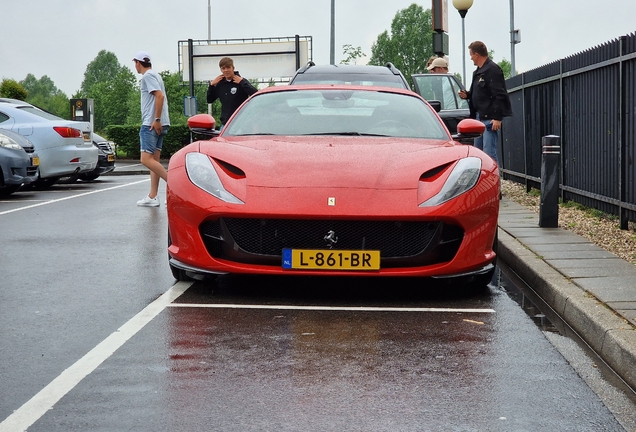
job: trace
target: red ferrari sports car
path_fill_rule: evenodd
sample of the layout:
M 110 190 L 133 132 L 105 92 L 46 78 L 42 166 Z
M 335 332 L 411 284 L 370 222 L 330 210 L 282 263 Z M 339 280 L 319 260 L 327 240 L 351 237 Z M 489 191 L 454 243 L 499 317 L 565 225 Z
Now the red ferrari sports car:
M 461 144 L 484 133 L 482 123 L 469 119 L 461 121 L 454 139 L 430 104 L 410 90 L 335 85 L 331 86 L 280 86 L 258 91 L 238 109 L 220 132 L 213 132 L 214 118 L 202 113 L 189 119 L 193 132 L 209 132 L 213 137 L 189 144 L 172 156 L 168 170 L 167 205 L 169 228 L 169 264 L 177 281 L 229 273 L 308 275 L 416 276 L 488 283 L 494 271 L 496 234 L 499 205 L 499 175 L 497 165 L 488 155 L 470 145 Z

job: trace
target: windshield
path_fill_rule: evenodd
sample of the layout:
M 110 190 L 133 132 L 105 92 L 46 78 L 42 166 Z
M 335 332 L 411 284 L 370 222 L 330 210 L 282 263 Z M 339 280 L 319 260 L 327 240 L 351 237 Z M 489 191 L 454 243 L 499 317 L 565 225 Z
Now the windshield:
M 438 139 L 448 139 L 448 134 L 443 125 L 427 104 L 417 97 L 404 94 L 376 91 L 334 89 L 332 90 L 297 90 L 281 92 L 255 94 L 241 109 L 223 131 L 223 136 L 262 135 L 280 135 L 287 136 L 310 135 L 359 135 Z

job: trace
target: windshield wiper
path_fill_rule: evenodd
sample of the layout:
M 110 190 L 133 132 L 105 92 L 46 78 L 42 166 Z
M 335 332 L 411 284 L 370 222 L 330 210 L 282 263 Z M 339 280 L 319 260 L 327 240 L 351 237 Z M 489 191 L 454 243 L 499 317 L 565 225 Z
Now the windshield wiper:
M 364 133 L 351 131 L 349 132 L 341 131 L 343 132 L 330 132 L 314 133 L 304 134 L 302 135 L 311 136 L 324 136 L 328 135 L 341 136 L 388 136 L 386 135 L 378 134 Z
M 281 134 L 267 133 L 261 132 L 263 133 L 246 133 L 242 134 L 232 135 L 230 136 L 250 136 L 267 135 L 279 135 Z

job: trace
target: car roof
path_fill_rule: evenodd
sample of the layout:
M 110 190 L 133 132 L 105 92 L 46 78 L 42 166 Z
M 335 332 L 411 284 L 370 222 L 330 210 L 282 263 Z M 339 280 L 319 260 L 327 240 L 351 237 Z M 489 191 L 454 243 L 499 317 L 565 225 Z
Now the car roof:
M 359 76 L 366 75 L 378 77 L 395 77 L 395 81 L 387 80 L 389 82 L 400 82 L 405 88 L 409 88 L 409 84 L 403 74 L 390 61 L 383 66 L 377 65 L 350 65 L 346 64 L 320 65 L 316 65 L 312 60 L 305 65 L 297 70 L 289 84 L 295 84 L 296 79 L 300 76 L 322 75 L 336 78 L 343 75 L 357 75 Z M 299 78 L 298 82 L 302 82 Z
M 391 62 L 384 66 L 374 65 L 352 65 L 344 64 L 322 65 L 316 65 L 312 62 L 309 62 L 308 64 L 300 68 L 297 72 L 299 74 L 306 74 L 330 72 L 345 73 L 384 75 L 400 75 L 400 72 Z
M 0 102 L 6 103 L 17 104 L 25 104 L 30 105 L 26 102 L 21 100 L 10 98 L 0 98 Z
M 298 91 L 319 91 L 330 90 L 353 91 L 366 91 L 373 92 L 396 93 L 419 98 L 424 100 L 421 96 L 409 89 L 395 87 L 373 86 L 343 84 L 290 84 L 292 85 L 280 86 L 273 86 L 264 88 L 260 90 L 254 96 L 261 94 L 273 92 Z

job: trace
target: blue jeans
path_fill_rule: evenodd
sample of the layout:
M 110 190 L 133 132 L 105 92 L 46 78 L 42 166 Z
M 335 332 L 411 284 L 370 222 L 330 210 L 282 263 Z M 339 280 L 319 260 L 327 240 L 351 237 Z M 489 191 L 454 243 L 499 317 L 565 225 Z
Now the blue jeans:
M 139 133 L 140 139 L 140 151 L 148 153 L 153 154 L 157 151 L 161 151 L 162 148 L 163 138 L 168 132 L 169 126 L 162 126 L 162 134 L 158 135 L 155 130 L 150 127 L 151 126 L 142 125 Z
M 482 136 L 479 137 L 474 140 L 474 146 L 479 149 L 483 151 L 491 157 L 499 165 L 497 154 L 498 131 L 492 131 L 492 127 L 491 120 L 480 120 L 478 113 L 476 119 L 481 121 L 485 126 L 486 128 Z

